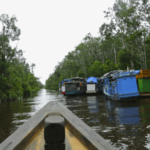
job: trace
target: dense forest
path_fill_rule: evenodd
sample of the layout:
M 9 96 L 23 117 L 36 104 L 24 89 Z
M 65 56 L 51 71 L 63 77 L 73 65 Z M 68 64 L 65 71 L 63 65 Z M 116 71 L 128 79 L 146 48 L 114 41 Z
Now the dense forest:
M 26 60 L 23 56 L 23 51 L 17 48 L 17 44 L 14 48 L 11 47 L 10 42 L 19 40 L 19 37 L 21 33 L 21 31 L 15 24 L 17 20 L 18 19 L 14 16 L 13 15 L 10 19 L 7 14 L 2 14 L 0 17 L 0 21 L 2 26 L 2 30 L 0 32 L 0 101 L 3 100 L 9 100 L 22 99 L 23 96 L 29 96 L 37 91 L 44 86 L 42 84 L 39 80 L 39 78 L 35 77 L 33 71 L 35 64 L 29 65 L 26 61 Z
M 54 73 L 50 74 L 49 78 L 46 81 L 46 88 L 51 89 L 58 89 L 58 83 L 64 79 L 65 79 L 77 76 L 83 77 L 85 78 L 91 76 L 101 77 L 106 73 L 110 71 L 118 69 L 125 70 L 127 69 L 127 65 L 131 69 L 150 69 L 150 4 L 149 0 L 116 0 L 112 8 L 109 8 L 108 11 L 104 11 L 104 17 L 110 20 L 109 24 L 103 23 L 99 28 L 99 37 L 94 37 L 89 33 L 85 36 L 80 44 L 75 47 L 74 51 L 68 53 L 68 54 L 55 68 Z

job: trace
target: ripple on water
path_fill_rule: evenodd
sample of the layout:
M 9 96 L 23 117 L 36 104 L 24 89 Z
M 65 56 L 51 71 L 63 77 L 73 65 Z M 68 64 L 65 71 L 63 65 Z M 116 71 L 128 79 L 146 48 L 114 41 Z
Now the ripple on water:
M 97 95 L 93 96 L 80 96 L 64 97 L 67 98 L 59 101 L 61 101 L 65 104 L 66 104 L 68 108 L 86 123 L 90 126 L 106 140 L 114 146 L 119 150 L 125 149 L 126 150 L 134 149 L 138 150 L 145 149 L 149 149 L 149 145 L 150 141 L 147 139 L 150 138 L 147 133 L 150 133 L 149 127 L 150 125 L 150 101 L 148 100 L 142 100 L 131 102 L 118 102 L 108 99 L 107 99 L 102 95 Z

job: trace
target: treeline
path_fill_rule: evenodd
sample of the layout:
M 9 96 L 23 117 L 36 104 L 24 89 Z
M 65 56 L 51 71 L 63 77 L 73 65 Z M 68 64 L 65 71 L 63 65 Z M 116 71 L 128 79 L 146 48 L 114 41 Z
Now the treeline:
M 33 69 L 35 65 L 33 63 L 30 67 L 29 65 L 26 61 L 26 60 L 23 56 L 23 52 L 22 50 L 18 50 L 17 47 L 13 48 L 10 45 L 10 40 L 13 41 L 19 40 L 19 37 L 21 32 L 19 28 L 15 25 L 17 18 L 14 16 L 10 18 L 9 17 L 8 15 L 4 14 L 3 13 L 0 17 L 0 21 L 2 24 L 2 31 L 0 31 L 0 100 L 9 100 L 20 99 L 24 96 L 28 96 L 37 91 L 44 86 L 42 84 L 39 80 L 39 78 L 35 77 L 33 73 Z
M 100 77 L 104 74 L 110 71 L 117 69 L 126 70 L 127 66 L 131 69 L 150 69 L 150 4 L 149 0 L 131 0 L 127 1 L 123 0 L 116 0 L 112 8 L 109 8 L 108 11 L 104 11 L 106 18 L 110 20 L 109 24 L 103 23 L 99 29 L 100 37 L 93 37 L 90 33 L 85 36 L 80 44 L 76 46 L 74 51 L 68 53 L 64 60 L 57 65 L 53 74 L 50 74 L 49 78 L 46 81 L 46 88 L 51 89 L 58 89 L 58 84 L 62 79 L 70 78 L 75 76 L 86 77 L 93 76 Z

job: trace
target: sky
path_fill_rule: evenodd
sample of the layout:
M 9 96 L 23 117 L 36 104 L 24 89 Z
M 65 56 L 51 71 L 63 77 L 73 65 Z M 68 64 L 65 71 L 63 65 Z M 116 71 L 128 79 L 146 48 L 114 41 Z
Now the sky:
M 20 39 L 18 43 L 18 49 L 23 50 L 26 61 L 31 65 L 33 62 L 36 66 L 34 72 L 35 76 L 40 78 L 40 80 L 44 85 L 47 78 L 48 80 L 49 75 L 53 73 L 56 65 L 63 60 L 68 53 L 74 50 L 76 46 L 80 44 L 84 37 L 90 32 L 94 37 L 99 37 L 99 28 L 103 23 L 108 21 L 104 16 L 103 11 L 107 11 L 110 6 L 111 8 L 116 0 L 23 0 L 0 0 L 0 14 L 8 14 L 10 18 L 14 15 L 17 17 L 18 21 L 16 25 L 21 31 Z M 16 46 L 17 42 L 13 42 L 12 46 Z

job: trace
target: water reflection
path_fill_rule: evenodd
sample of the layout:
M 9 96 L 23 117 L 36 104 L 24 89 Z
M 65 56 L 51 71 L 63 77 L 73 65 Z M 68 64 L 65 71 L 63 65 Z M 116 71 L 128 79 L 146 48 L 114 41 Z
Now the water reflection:
M 123 103 L 112 101 L 107 101 L 107 105 L 109 117 L 109 121 L 116 124 L 127 124 L 136 125 L 142 123 L 140 122 L 141 118 L 140 120 L 139 108 L 139 104 L 136 102 L 121 102 Z
M 146 101 L 142 101 L 140 106 L 139 109 L 141 120 L 142 123 L 146 124 L 150 124 L 150 99 Z
M 99 105 L 98 98 L 99 97 L 93 96 L 89 97 L 87 97 L 87 102 L 89 106 L 88 105 L 89 113 L 98 113 L 99 112 L 99 108 L 98 103 Z
M 22 100 L 15 101 L 3 102 L 0 103 L 0 143 L 5 139 L 11 134 L 24 123 L 40 109 L 50 101 L 54 101 L 58 99 L 60 99 L 61 95 L 60 95 L 54 91 L 50 91 L 43 89 L 39 91 L 38 94 L 33 97 L 32 97 Z
M 150 138 L 149 140 L 150 134 L 150 101 L 141 101 L 143 100 L 128 102 L 118 102 L 108 99 L 106 99 L 104 95 L 99 95 L 89 96 L 83 95 L 85 96 L 69 96 L 64 98 L 64 100 L 61 100 L 72 111 L 85 122 L 104 138 L 118 149 L 122 150 L 123 149 L 134 149 L 138 150 L 145 149 L 149 149 L 150 147 Z

